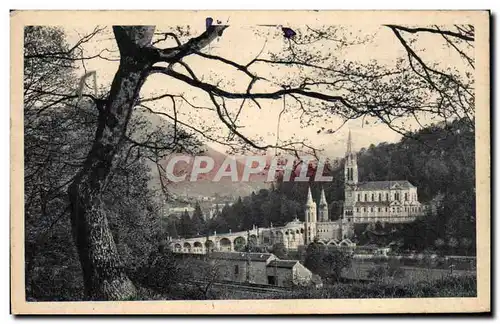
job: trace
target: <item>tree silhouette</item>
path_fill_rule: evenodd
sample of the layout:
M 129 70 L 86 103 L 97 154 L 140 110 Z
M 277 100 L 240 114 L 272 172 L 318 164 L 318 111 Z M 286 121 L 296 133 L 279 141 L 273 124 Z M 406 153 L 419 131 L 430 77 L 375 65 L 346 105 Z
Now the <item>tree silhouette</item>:
M 129 145 L 148 150 L 148 158 L 155 162 L 159 173 L 165 174 L 159 161 L 170 152 L 185 150 L 192 142 L 186 130 L 209 140 L 225 144 L 231 148 L 266 150 L 272 148 L 294 153 L 306 151 L 315 155 L 316 149 L 304 141 L 292 139 L 274 144 L 269 144 L 245 134 L 238 119 L 244 109 L 250 106 L 262 107 L 264 102 L 288 99 L 294 103 L 292 112 L 308 116 L 309 122 L 328 116 L 341 117 L 344 121 L 372 115 L 391 127 L 394 118 L 411 117 L 422 111 L 441 116 L 450 112 L 460 100 L 466 101 L 461 113 L 473 121 L 473 83 L 461 81 L 452 74 L 446 76 L 418 59 L 400 36 L 402 31 L 439 33 L 450 46 L 458 48 L 457 43 L 449 43 L 450 37 L 457 37 L 473 47 L 473 28 L 458 26 L 458 32 L 443 32 L 439 29 L 427 30 L 411 30 L 389 25 L 412 58 L 408 63 L 400 59 L 393 69 L 376 63 L 349 62 L 335 55 L 336 51 L 318 50 L 343 33 L 343 28 L 333 26 L 293 28 L 295 35 L 286 47 L 278 52 L 261 51 L 249 62 L 241 63 L 204 51 L 215 39 L 221 39 L 220 46 L 225 46 L 223 33 L 229 26 L 212 24 L 196 37 L 178 27 L 175 32 L 156 32 L 155 26 L 116 26 L 112 28 L 119 56 L 118 69 L 109 88 L 92 95 L 84 92 L 81 97 L 96 108 L 95 130 L 76 173 L 67 186 L 72 230 L 82 269 L 86 297 L 95 300 L 120 300 L 134 298 L 136 289 L 128 277 L 116 246 L 102 197 L 123 151 Z M 223 127 L 230 133 L 230 137 L 213 135 L 220 129 L 210 132 L 196 127 L 180 119 L 178 106 L 181 102 L 195 109 L 199 108 L 182 94 L 171 93 L 168 88 L 156 96 L 147 98 L 141 97 L 141 91 L 147 79 L 154 75 L 166 77 L 202 93 L 210 102 L 209 110 L 215 113 Z M 148 113 L 160 115 L 173 123 L 171 138 L 161 140 L 147 135 L 138 140 L 127 132 L 139 106 Z M 189 63 L 188 57 L 195 57 L 208 63 L 221 64 L 242 74 L 246 77 L 244 87 L 230 87 L 228 82 L 211 82 L 211 78 L 203 78 Z M 52 48 L 26 55 L 25 59 L 56 57 L 65 57 L 64 63 L 92 59 L 109 59 L 103 55 L 106 49 L 94 56 L 83 56 L 82 44 L 93 38 L 101 29 L 96 29 L 93 33 L 83 38 L 75 46 L 60 50 Z M 79 96 L 65 87 L 44 90 L 29 88 L 27 95 L 50 97 L 45 108 L 64 103 L 76 104 Z M 293 66 L 297 73 L 279 79 L 257 74 L 257 65 L 272 71 Z M 149 104 L 162 99 L 170 100 L 172 113 L 159 112 Z M 335 49 L 339 50 L 363 40 L 350 40 L 335 41 Z M 271 206 L 273 211 L 268 219 L 280 220 L 280 206 Z M 240 226 L 228 214 L 223 218 L 231 228 Z M 164 193 L 168 195 L 168 181 L 160 177 Z M 232 104 L 238 107 L 236 113 L 230 113 L 227 107 Z M 437 99 L 428 93 L 437 93 L 442 100 Z M 420 64 L 419 68 L 414 66 L 415 60 Z M 79 52 L 79 58 L 70 56 Z M 254 90 L 266 87 L 267 91 Z M 414 78 L 415 73 L 422 77 Z
M 200 204 L 198 202 L 195 204 L 195 208 L 193 212 L 192 219 L 193 226 L 197 235 L 199 234 L 202 235 L 205 233 L 206 229 L 206 224 Z

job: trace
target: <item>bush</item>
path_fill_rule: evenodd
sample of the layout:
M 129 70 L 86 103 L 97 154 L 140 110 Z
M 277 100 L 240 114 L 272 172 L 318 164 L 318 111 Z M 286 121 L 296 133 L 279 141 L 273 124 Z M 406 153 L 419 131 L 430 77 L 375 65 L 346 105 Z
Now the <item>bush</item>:
M 477 280 L 475 276 L 466 276 L 460 277 L 450 276 L 445 278 L 428 282 L 421 282 L 406 284 L 366 283 L 358 283 L 346 284 L 338 283 L 334 285 L 320 289 L 310 289 L 304 288 L 281 294 L 272 298 L 293 299 L 335 299 L 358 298 L 418 298 L 441 297 L 475 297 L 477 294 Z
M 313 243 L 307 247 L 304 265 L 307 268 L 312 272 L 322 277 L 327 282 L 336 282 L 340 280 L 342 271 L 344 269 L 350 267 L 352 259 L 351 253 L 341 251 L 335 248 L 330 248 L 321 244 Z
M 217 298 L 217 294 L 212 291 L 212 285 L 219 276 L 219 264 L 206 260 L 204 256 L 200 257 L 177 255 L 167 249 L 160 247 L 157 251 L 151 254 L 147 262 L 142 265 L 133 275 L 133 280 L 137 282 L 145 289 L 161 295 L 168 299 L 200 300 Z
M 404 269 L 398 266 L 393 265 L 389 264 L 385 264 L 387 265 L 382 265 L 374 267 L 368 271 L 368 278 L 376 279 L 391 278 L 400 278 L 404 277 L 405 273 Z

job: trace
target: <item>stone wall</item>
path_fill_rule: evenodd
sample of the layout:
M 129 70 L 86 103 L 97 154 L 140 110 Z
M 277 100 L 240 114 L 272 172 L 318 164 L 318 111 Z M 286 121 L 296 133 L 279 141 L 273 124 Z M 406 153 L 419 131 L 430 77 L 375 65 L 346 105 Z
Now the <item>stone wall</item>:
M 247 274 L 249 271 L 249 281 L 253 283 L 266 284 L 268 283 L 267 279 L 266 262 L 262 261 L 252 261 L 249 266 L 248 261 L 240 260 L 216 260 L 219 268 L 220 280 L 234 281 L 243 283 L 247 281 Z M 272 256 L 269 260 L 275 259 Z
M 297 264 L 292 268 L 287 268 L 275 267 L 271 266 L 267 267 L 267 276 L 272 276 L 276 277 L 276 285 L 284 287 L 289 287 L 293 285 L 307 285 L 311 283 L 312 273 L 304 266 L 297 262 Z

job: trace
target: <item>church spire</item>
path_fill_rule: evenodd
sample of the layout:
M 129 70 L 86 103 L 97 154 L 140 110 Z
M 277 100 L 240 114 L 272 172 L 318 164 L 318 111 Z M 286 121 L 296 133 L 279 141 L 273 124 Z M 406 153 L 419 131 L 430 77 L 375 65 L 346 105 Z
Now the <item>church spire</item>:
M 314 203 L 311 192 L 310 185 L 308 188 L 308 193 L 307 200 L 306 204 L 307 206 L 314 205 Z
M 319 207 L 318 212 L 318 217 L 320 222 L 325 222 L 329 221 L 328 210 L 328 204 L 326 200 L 325 191 L 324 193 L 324 188 L 321 189 L 321 194 L 320 201 L 318 207 Z
M 348 138 L 347 143 L 347 149 L 346 151 L 344 171 L 345 175 L 345 180 L 346 184 L 357 184 L 358 180 L 358 176 L 357 161 L 356 153 L 352 151 L 353 147 L 352 146 L 352 140 L 351 131 L 349 130 Z
M 352 144 L 351 131 L 349 128 L 348 139 L 347 144 L 346 155 L 348 155 L 352 153 Z
M 325 193 L 323 187 L 321 191 L 321 196 L 319 204 L 320 206 L 322 205 L 326 205 L 327 203 Z
M 317 211 L 317 207 L 313 199 L 310 186 L 308 186 L 308 194 L 307 201 L 305 207 L 305 211 L 304 234 L 305 232 L 304 239 L 304 244 L 307 245 L 312 242 L 314 237 L 316 234 Z

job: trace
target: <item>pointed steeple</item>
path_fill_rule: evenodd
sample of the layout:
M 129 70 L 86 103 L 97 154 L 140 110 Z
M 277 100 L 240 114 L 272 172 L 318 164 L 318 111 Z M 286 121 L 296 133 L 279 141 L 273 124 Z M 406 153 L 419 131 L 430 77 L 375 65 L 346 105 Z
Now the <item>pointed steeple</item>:
M 314 205 L 314 203 L 311 192 L 310 185 L 308 188 L 308 193 L 307 200 L 306 204 L 307 206 Z
M 321 191 L 321 196 L 319 204 L 320 206 L 327 205 L 327 203 L 325 193 L 323 187 Z
M 347 144 L 346 155 L 348 155 L 352 153 L 352 144 L 351 131 L 349 128 L 348 139 Z
M 351 131 L 349 130 L 347 145 L 347 149 L 345 159 L 344 171 L 345 179 L 346 184 L 357 184 L 358 180 L 357 158 L 356 154 L 353 150 Z

